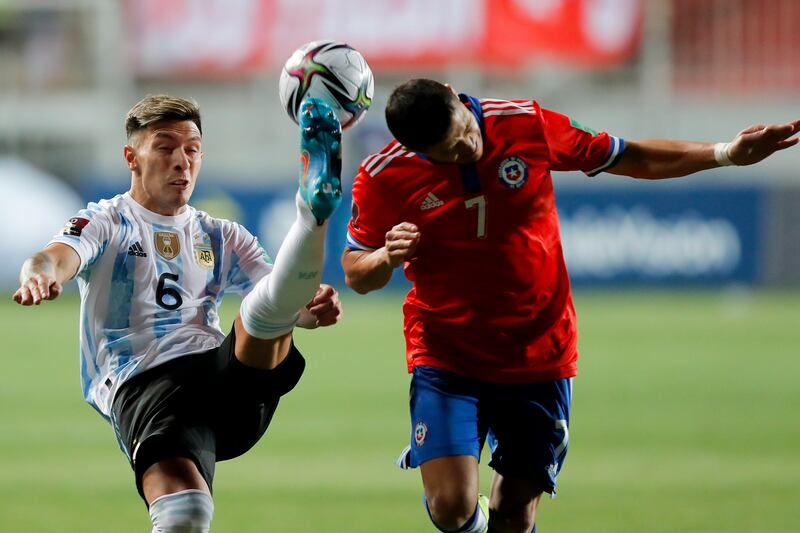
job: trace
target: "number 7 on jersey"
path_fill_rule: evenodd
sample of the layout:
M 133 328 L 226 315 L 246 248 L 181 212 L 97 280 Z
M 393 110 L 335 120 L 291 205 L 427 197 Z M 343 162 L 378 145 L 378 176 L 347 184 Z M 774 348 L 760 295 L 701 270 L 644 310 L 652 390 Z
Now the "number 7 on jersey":
M 486 202 L 485 195 L 481 195 L 465 201 L 465 208 L 470 209 L 477 207 L 478 214 L 477 223 L 477 238 L 486 238 Z

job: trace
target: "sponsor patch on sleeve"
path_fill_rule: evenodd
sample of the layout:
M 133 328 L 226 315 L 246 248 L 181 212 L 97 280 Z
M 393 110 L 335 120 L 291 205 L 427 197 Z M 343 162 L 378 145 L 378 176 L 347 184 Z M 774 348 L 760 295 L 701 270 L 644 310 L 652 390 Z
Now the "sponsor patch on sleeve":
M 65 235 L 79 237 L 81 236 L 82 231 L 89 222 L 89 219 L 82 217 L 74 217 L 69 219 L 64 228 L 62 232 L 64 236 Z
M 580 123 L 580 122 L 574 119 L 570 119 L 570 123 L 572 127 L 579 129 L 588 133 L 595 137 L 599 134 L 597 131 Z

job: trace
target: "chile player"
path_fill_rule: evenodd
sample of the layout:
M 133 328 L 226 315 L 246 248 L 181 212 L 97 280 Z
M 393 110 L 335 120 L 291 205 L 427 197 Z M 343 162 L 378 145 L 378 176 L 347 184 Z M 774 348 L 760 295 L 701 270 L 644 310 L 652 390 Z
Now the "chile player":
M 440 531 L 525 533 L 535 528 L 535 511 L 542 492 L 554 494 L 556 477 L 567 453 L 572 379 L 577 373 L 576 321 L 560 239 L 551 171 L 580 170 L 591 176 L 603 171 L 645 179 L 673 178 L 724 165 L 749 165 L 796 143 L 800 121 L 745 129 L 730 143 L 704 143 L 669 140 L 627 141 L 588 129 L 564 115 L 540 107 L 535 101 L 483 99 L 458 94 L 434 80 L 416 79 L 397 87 L 387 103 L 386 120 L 396 140 L 363 162 L 353 186 L 353 214 L 348 229 L 348 245 L 342 259 L 348 285 L 361 294 L 382 288 L 400 264 L 413 284 L 404 304 L 404 326 L 411 383 L 411 441 L 400 464 L 420 468 L 430 517 Z M 489 439 L 493 475 L 490 504 L 478 498 L 478 460 L 484 440 Z

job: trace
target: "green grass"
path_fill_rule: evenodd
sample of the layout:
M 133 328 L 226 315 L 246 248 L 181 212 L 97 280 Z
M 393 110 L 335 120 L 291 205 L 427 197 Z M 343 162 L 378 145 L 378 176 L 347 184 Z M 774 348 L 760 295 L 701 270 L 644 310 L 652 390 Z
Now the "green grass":
M 559 480 L 559 497 L 541 504 L 538 528 L 543 532 L 788 532 L 800 529 L 800 386 L 800 292 L 672 292 L 577 293 L 575 299 L 580 319 L 581 375 L 576 379 L 569 458 Z M 399 295 L 345 297 L 345 317 L 341 326 L 296 335 L 309 364 L 299 387 L 284 399 L 265 438 L 246 456 L 217 466 L 215 532 L 432 532 L 421 504 L 421 485 L 416 472 L 398 471 L 392 462 L 408 438 L 407 391 Z M 135 490 L 129 468 L 107 424 L 82 401 L 78 382 L 77 301 L 73 296 L 35 308 L 18 308 L 4 296 L 0 308 L 4 347 L 0 370 L 0 532 L 149 532 L 149 519 Z M 488 488 L 488 470 L 483 470 L 482 486 Z M 234 307 L 227 307 L 224 316 L 230 321 Z

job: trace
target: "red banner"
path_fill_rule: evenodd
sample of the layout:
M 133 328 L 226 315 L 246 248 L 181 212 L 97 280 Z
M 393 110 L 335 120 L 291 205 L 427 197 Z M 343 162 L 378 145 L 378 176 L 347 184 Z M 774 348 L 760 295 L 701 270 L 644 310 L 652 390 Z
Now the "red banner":
M 488 13 L 486 33 L 483 50 L 486 62 L 490 64 L 526 64 L 543 59 L 558 63 L 591 67 L 607 67 L 619 64 L 631 58 L 637 49 L 641 35 L 642 17 L 641 0 L 490 0 L 492 8 Z
M 642 0 L 128 0 L 126 6 L 131 48 L 139 74 L 148 76 L 235 76 L 250 75 L 279 67 L 295 48 L 307 41 L 322 39 L 335 39 L 347 42 L 361 51 L 375 70 L 450 66 L 513 67 L 534 64 L 541 61 L 595 68 L 615 66 L 631 58 L 637 50 L 642 26 Z

